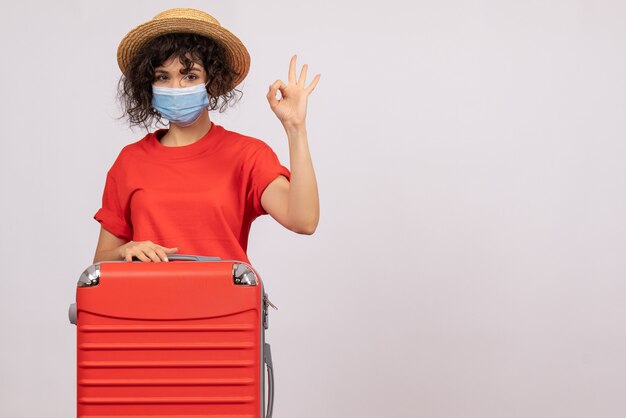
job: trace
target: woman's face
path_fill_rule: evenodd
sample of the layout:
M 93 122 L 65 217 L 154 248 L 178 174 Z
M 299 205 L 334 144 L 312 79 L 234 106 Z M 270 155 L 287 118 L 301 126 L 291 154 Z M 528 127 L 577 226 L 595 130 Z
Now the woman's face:
M 201 63 L 194 62 L 192 69 L 187 73 L 184 74 L 180 72 L 185 68 L 176 55 L 173 55 L 162 64 L 155 69 L 155 73 L 154 80 L 152 84 L 159 87 L 180 88 L 189 87 L 198 84 L 204 84 L 207 80 L 207 74 Z M 187 58 L 191 58 L 188 54 Z

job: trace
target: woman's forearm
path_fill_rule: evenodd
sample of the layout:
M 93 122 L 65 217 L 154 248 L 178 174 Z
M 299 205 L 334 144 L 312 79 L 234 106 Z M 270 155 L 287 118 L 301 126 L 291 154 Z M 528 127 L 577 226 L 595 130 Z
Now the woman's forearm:
M 292 224 L 299 230 L 312 234 L 318 225 L 320 213 L 319 206 L 319 199 L 316 179 L 312 161 L 308 145 L 308 137 L 305 125 L 299 126 L 283 125 L 288 136 L 290 159 L 290 170 L 291 174 L 287 213 Z
M 121 249 L 125 244 L 121 246 L 110 250 L 103 250 L 96 252 L 94 258 L 93 262 L 94 264 L 98 262 L 105 261 L 119 261 L 123 260 Z

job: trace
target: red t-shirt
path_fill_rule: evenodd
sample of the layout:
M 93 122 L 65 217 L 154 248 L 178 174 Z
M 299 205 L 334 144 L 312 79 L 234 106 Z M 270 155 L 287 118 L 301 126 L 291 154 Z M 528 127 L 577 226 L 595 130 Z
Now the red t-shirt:
M 213 122 L 211 129 L 201 138 L 190 145 L 174 147 L 163 146 L 159 141 L 168 129 L 159 129 L 124 147 L 107 173 L 101 208 L 93 216 L 107 230 L 118 237 L 130 241 L 150 241 L 166 247 L 179 247 L 178 253 L 212 256 L 249 262 L 246 252 L 251 223 L 259 216 L 267 213 L 259 202 L 266 187 L 281 174 L 290 180 L 290 171 L 280 163 L 274 151 L 262 140 L 229 131 Z

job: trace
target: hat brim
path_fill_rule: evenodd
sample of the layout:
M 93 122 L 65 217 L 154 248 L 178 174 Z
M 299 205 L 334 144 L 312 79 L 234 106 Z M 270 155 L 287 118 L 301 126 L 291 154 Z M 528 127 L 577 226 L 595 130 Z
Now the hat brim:
M 172 33 L 192 33 L 212 38 L 224 46 L 230 66 L 238 75 L 233 81 L 229 91 L 238 85 L 246 76 L 249 70 L 250 62 L 250 55 L 241 41 L 232 33 L 221 26 L 202 21 L 180 17 L 149 21 L 134 28 L 123 38 L 118 47 L 117 54 L 118 66 L 124 75 L 128 76 L 128 68 L 132 60 L 139 50 L 149 41 L 161 35 Z

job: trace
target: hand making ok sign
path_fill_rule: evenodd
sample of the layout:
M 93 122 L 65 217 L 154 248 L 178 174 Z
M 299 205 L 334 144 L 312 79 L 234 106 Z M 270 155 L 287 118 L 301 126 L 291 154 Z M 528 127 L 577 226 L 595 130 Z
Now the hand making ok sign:
M 297 55 L 293 55 L 290 62 L 288 78 L 288 83 L 286 84 L 280 79 L 271 84 L 267 96 L 271 108 L 284 126 L 297 127 L 303 127 L 305 123 L 307 103 L 308 97 L 319 81 L 321 74 L 317 74 L 309 85 L 305 87 L 306 76 L 308 65 L 304 63 L 299 78 L 296 78 L 296 61 Z M 281 99 L 276 99 L 276 93 L 279 89 L 281 93 Z

